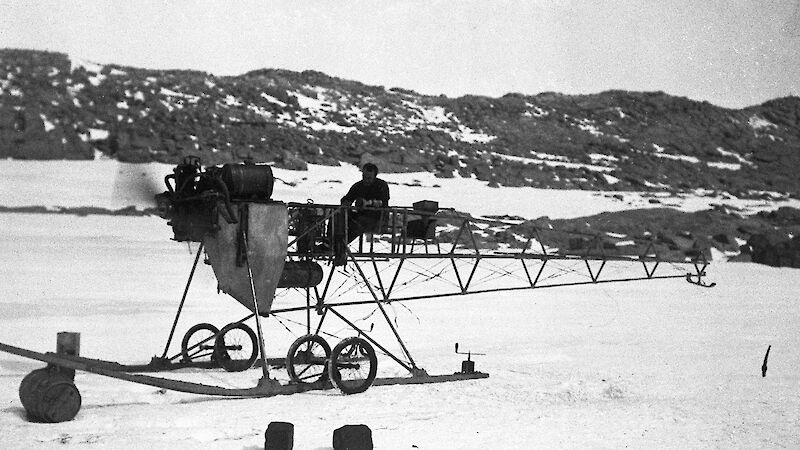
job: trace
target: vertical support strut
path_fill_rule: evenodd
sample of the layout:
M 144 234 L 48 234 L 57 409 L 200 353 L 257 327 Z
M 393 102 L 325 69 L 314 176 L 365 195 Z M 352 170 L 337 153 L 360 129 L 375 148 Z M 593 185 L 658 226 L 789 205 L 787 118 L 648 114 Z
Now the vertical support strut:
M 246 230 L 242 229 L 242 235 L 244 246 L 244 253 L 248 274 L 248 278 L 250 285 L 253 302 L 256 324 L 257 328 L 259 349 L 262 359 L 262 365 L 263 380 L 265 381 L 269 380 L 269 372 L 264 345 L 261 323 L 256 294 L 249 257 L 248 248 L 249 248 Z
M 310 306 L 310 288 L 306 287 L 305 289 L 306 295 L 306 308 L 307 330 L 307 334 L 310 334 L 311 327 Z
M 327 318 L 328 307 L 324 307 L 321 313 L 321 317 L 320 318 L 314 334 L 319 334 L 326 316 Z
M 183 308 L 188 292 L 191 283 L 201 254 L 203 249 L 203 243 L 201 242 L 199 246 L 192 266 L 178 309 L 166 344 L 161 359 L 166 359 L 168 350 L 175 332 L 176 326 Z
M 327 295 L 328 290 L 333 277 L 333 275 L 336 270 L 336 266 L 331 266 L 322 294 L 320 295 L 317 287 L 315 285 L 315 294 L 317 298 L 317 302 L 318 306 L 323 302 Z

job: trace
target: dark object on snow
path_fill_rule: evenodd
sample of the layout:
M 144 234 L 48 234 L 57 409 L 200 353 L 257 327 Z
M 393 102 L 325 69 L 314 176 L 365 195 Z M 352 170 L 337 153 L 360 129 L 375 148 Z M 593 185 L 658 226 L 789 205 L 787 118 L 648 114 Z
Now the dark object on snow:
M 433 213 L 437 212 L 439 208 L 437 201 L 425 200 L 413 202 L 412 206 L 415 211 L 421 211 Z
M 373 444 L 371 430 L 367 425 L 361 424 L 356 425 L 345 425 L 335 430 L 333 434 L 333 446 L 334 450 L 373 450 Z
M 293 439 L 294 427 L 292 423 L 284 422 L 270 422 L 265 433 L 265 450 L 292 450 L 293 446 Z
M 57 367 L 48 367 L 34 370 L 24 377 L 19 388 L 19 394 L 21 402 L 26 411 L 29 420 L 36 422 L 58 423 L 72 420 L 77 414 L 81 406 L 81 396 L 74 383 L 64 375 L 60 374 Z
M 409 220 L 406 229 L 406 237 L 414 239 L 432 239 L 435 237 L 436 225 L 436 220 L 434 216 L 438 210 L 438 202 L 429 200 L 421 200 L 413 203 L 413 211 L 422 213 L 418 219 Z
M 468 356 L 466 360 L 462 361 L 461 373 L 466 373 L 468 374 L 475 373 L 474 365 L 474 361 L 470 360 L 472 355 L 478 355 L 485 356 L 485 354 L 481 353 L 463 352 L 459 352 L 459 344 L 455 342 L 455 354 L 465 354 Z
M 406 237 L 413 239 L 433 239 L 435 236 L 435 231 L 436 223 L 435 219 L 419 219 L 417 220 L 412 220 L 408 221 L 406 232 Z
M 764 359 L 761 369 L 762 371 L 762 377 L 766 377 L 767 367 L 768 358 L 771 347 L 771 345 L 769 345 L 766 353 Z
M 19 388 L 20 399 L 30 421 L 52 423 L 57 423 L 72 420 L 77 414 L 81 407 L 81 396 L 74 382 L 75 370 L 50 364 L 46 367 L 34 370 L 24 377 Z M 58 332 L 57 337 L 57 348 L 56 353 L 60 355 L 79 356 L 80 350 L 80 334 L 72 332 Z

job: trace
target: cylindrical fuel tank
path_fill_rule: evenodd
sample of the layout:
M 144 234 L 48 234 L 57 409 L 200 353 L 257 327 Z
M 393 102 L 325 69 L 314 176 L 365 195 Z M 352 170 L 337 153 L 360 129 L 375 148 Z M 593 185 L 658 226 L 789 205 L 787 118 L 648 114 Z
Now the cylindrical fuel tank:
M 323 271 L 321 267 L 317 262 L 311 261 L 289 261 L 285 263 L 278 285 L 279 288 L 302 288 L 313 287 L 319 284 L 323 278 Z
M 271 167 L 267 165 L 243 164 L 227 164 L 222 167 L 221 176 L 229 192 L 232 197 L 245 197 L 256 196 L 266 199 L 270 198 L 273 190 L 274 180 Z

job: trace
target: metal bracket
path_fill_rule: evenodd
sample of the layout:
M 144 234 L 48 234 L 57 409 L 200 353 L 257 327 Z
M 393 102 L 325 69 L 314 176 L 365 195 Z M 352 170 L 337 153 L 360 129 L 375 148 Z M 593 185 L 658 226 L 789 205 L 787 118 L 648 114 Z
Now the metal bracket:
M 706 273 L 699 273 L 693 276 L 693 274 L 687 272 L 686 277 L 686 281 L 690 283 L 701 287 L 710 288 L 716 286 L 716 282 L 707 283 L 702 280 Z

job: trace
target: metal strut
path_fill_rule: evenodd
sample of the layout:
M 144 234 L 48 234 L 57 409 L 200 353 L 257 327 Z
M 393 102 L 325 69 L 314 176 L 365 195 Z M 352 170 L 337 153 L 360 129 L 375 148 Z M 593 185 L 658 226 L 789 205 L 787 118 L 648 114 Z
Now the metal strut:
M 262 381 L 269 381 L 269 372 L 263 340 L 263 336 L 256 294 L 249 257 L 248 242 L 245 229 L 241 226 L 243 242 L 245 251 L 244 257 L 246 264 L 253 302 L 257 330 L 259 350 L 262 356 L 263 363 L 261 364 L 263 376 Z
M 686 281 L 697 286 L 710 288 L 716 286 L 716 282 L 708 283 L 703 280 L 706 275 L 705 269 L 710 264 L 704 253 L 701 252 L 698 256 L 691 261 L 695 270 L 694 274 L 688 272 L 685 276 Z
M 331 306 L 326 306 L 326 311 L 330 311 L 341 320 L 347 324 L 366 339 L 401 366 L 407 370 L 413 375 L 424 373 L 424 370 L 417 368 L 412 360 L 410 365 L 400 359 L 361 329 L 343 315 L 337 311 Z
M 376 305 L 377 305 L 394 335 L 400 345 L 403 352 L 410 362 L 411 366 L 409 367 L 401 363 L 405 367 L 413 374 L 418 369 L 410 353 L 395 327 L 392 323 L 382 303 L 387 301 L 387 299 L 380 299 L 377 295 L 368 279 L 358 263 L 348 249 L 346 249 L 348 255 L 351 259 L 365 284 L 371 294 Z M 383 347 L 379 347 L 399 362 L 398 358 L 395 358 L 387 351 Z M 355 329 L 366 337 L 368 336 L 357 328 Z M 345 320 L 348 323 L 355 328 L 353 324 Z M 332 311 L 336 314 L 341 317 L 336 311 Z
M 184 290 L 170 333 L 162 355 L 161 360 L 166 359 L 168 350 L 175 332 L 176 326 L 183 308 L 188 292 L 191 283 L 202 251 L 204 247 L 202 241 L 198 248 L 191 271 Z
M 703 280 L 706 275 L 705 269 L 709 264 L 705 257 L 703 257 L 698 260 L 694 262 L 695 274 L 687 273 L 685 277 L 687 282 L 702 287 L 710 288 L 716 286 L 716 282 L 708 283 Z M 698 265 L 702 263 L 702 266 Z

